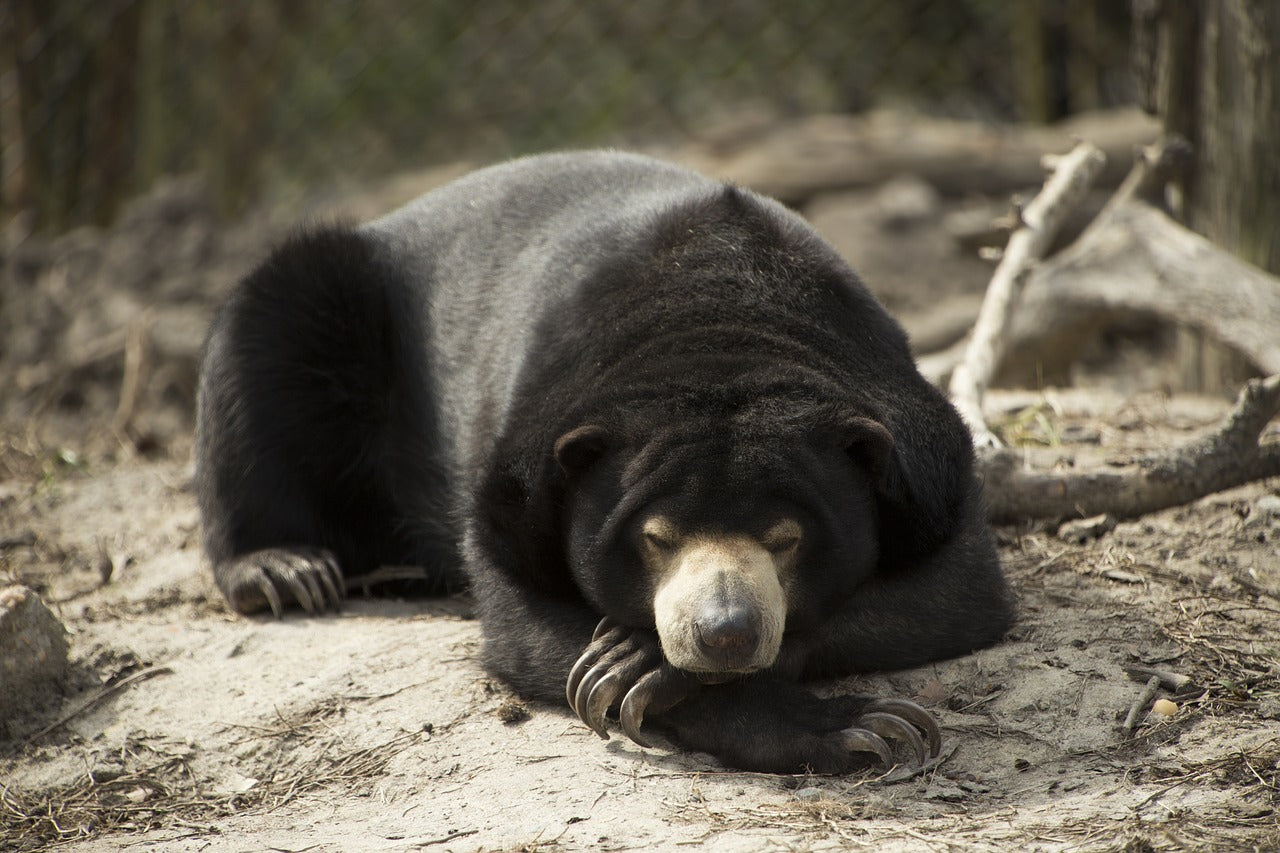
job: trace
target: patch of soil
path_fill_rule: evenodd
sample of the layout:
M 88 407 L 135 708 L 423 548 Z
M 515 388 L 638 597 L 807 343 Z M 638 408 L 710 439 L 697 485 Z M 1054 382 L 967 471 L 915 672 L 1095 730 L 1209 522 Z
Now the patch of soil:
M 354 600 L 337 617 L 252 620 L 227 614 L 201 562 L 188 462 L 136 461 L 95 473 L 72 472 L 12 491 L 0 510 L 0 526 L 34 534 L 3 553 L 5 575 L 37 589 L 72 632 L 73 662 L 83 676 L 63 706 L 17 722 L 0 766 L 5 781 L 0 833 L 7 849 L 33 850 L 59 840 L 70 850 L 147 849 L 405 849 L 662 848 L 695 840 L 724 851 L 873 844 L 879 849 L 1028 847 L 1259 849 L 1280 845 L 1280 636 L 1280 517 L 1266 514 L 1268 487 L 1257 484 L 1118 526 L 1094 541 L 1064 541 L 1052 531 L 1002 530 L 1002 554 L 1020 598 L 1021 618 L 1006 642 L 977 654 L 912 670 L 818 685 L 822 689 L 914 697 L 941 718 L 949 750 L 945 762 L 918 777 L 892 783 L 877 777 L 780 777 L 723 770 L 706 756 L 640 748 L 619 736 L 603 743 L 562 708 L 522 707 L 478 667 L 479 630 L 465 598 L 420 601 Z M 1116 452 L 1186 440 L 1226 409 L 1219 402 L 1150 396 L 1098 408 L 1099 395 L 1063 394 L 1052 422 L 1064 435 L 1100 436 Z M 1171 718 L 1142 714 L 1132 737 L 1123 738 L 1119 725 L 1144 686 L 1125 672 L 1137 664 L 1187 676 Z M 28 738 L 108 682 L 152 666 L 158 669 L 32 740 Z M 996 395 L 992 405 L 1022 409 L 1028 395 Z

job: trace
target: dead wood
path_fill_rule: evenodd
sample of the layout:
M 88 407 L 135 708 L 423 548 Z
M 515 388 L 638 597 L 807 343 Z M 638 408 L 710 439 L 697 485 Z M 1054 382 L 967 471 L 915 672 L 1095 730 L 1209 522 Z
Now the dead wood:
M 1280 371 L 1280 279 L 1240 260 L 1170 219 L 1157 209 L 1136 200 L 1125 200 L 1104 213 L 1096 227 L 1088 228 L 1077 243 L 1035 271 L 1028 282 L 1012 326 L 1008 362 L 1029 366 L 1039 363 L 1051 374 L 1104 326 L 1126 315 L 1154 315 L 1182 326 L 1194 328 L 1242 353 L 1263 374 Z
M 1001 443 L 987 425 L 982 412 L 982 397 L 1005 353 L 1008 327 L 1023 282 L 1031 267 L 1042 258 L 1067 213 L 1083 198 L 1091 183 L 1105 163 L 1105 156 L 1096 146 L 1082 141 L 1066 156 L 1046 158 L 1046 165 L 1054 171 L 1043 189 L 1030 203 L 1016 211 L 1018 224 L 1013 232 L 988 288 L 962 360 L 952 372 L 950 387 L 951 399 L 970 427 L 977 446 L 998 447 Z
M 1175 450 L 1146 456 L 1115 467 L 1089 471 L 1039 471 L 1031 469 L 1019 451 L 997 449 L 980 414 L 974 419 L 973 408 L 984 386 L 955 367 L 968 361 L 974 343 L 920 359 L 922 370 L 935 381 L 953 371 L 953 397 L 974 428 L 990 515 L 996 522 L 1087 517 L 1106 513 L 1123 519 L 1182 504 L 1211 493 L 1280 474 L 1280 442 L 1262 442 L 1262 433 L 1280 407 L 1280 280 L 1245 263 L 1183 227 L 1140 199 L 1151 196 L 1186 157 L 1186 144 L 1174 136 L 1144 149 L 1114 197 L 1071 247 L 1032 270 L 1016 311 L 1006 302 L 1010 285 L 993 277 L 993 290 L 1000 288 L 988 328 L 974 332 L 997 341 L 1006 333 L 1009 338 L 1007 361 L 1045 368 L 1053 357 L 1068 361 L 1088 338 L 1120 316 L 1139 314 L 1154 315 L 1201 331 L 1239 350 L 1271 378 L 1251 382 L 1241 391 L 1236 406 L 1217 432 Z M 1015 271 L 1025 269 L 1032 253 L 1021 249 Z
M 1131 734 L 1140 716 L 1147 708 L 1154 698 L 1160 687 L 1161 679 L 1153 675 L 1146 683 L 1144 689 L 1129 709 L 1121 728 L 1122 739 L 1127 739 Z
M 1187 156 L 1186 144 L 1175 136 L 1143 149 L 1130 174 L 1099 215 L 1072 246 L 1033 269 L 1010 321 L 1007 352 L 998 375 L 1003 382 L 1065 377 L 1078 351 L 1105 327 L 1127 317 L 1154 316 L 1183 327 L 1192 328 L 1240 352 L 1261 374 L 1280 373 L 1280 279 L 1239 259 L 1140 200 L 1151 196 Z M 963 357 L 961 346 L 921 357 L 920 366 L 926 378 L 941 385 Z
M 881 110 L 858 116 L 823 115 L 789 122 L 764 138 L 733 139 L 719 144 L 694 144 L 674 153 L 674 157 L 716 177 L 728 179 L 797 206 L 824 192 L 879 185 L 895 175 L 914 175 L 932 185 L 940 194 L 956 197 L 976 194 L 1000 196 L 1035 188 L 1044 180 L 1041 159 L 1044 151 L 1065 150 L 1076 139 L 1089 139 L 1102 149 L 1113 166 L 1099 177 L 1100 186 L 1117 187 L 1127 170 L 1133 149 L 1158 137 L 1159 122 L 1137 110 L 1116 110 L 1081 115 L 1049 127 L 1002 127 Z
M 1119 518 L 1130 518 L 1192 501 L 1209 494 L 1268 477 L 1280 476 L 1280 441 L 1263 441 L 1263 434 L 1269 421 L 1280 413 L 1280 373 L 1263 379 L 1249 381 L 1242 390 L 1235 406 L 1216 432 L 1176 449 L 1144 456 L 1114 467 L 1085 471 L 1032 470 L 1025 465 L 1022 453 L 1015 449 L 985 449 L 978 454 L 990 516 L 996 523 L 1011 523 L 1032 519 L 1063 519 L 1108 513 Z

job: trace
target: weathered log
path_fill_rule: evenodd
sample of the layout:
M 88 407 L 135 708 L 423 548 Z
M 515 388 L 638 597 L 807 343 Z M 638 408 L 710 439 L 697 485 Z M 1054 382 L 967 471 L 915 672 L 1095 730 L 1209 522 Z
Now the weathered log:
M 1134 517 L 1173 506 L 1182 505 L 1209 494 L 1268 477 L 1280 476 L 1280 441 L 1263 441 L 1263 434 L 1269 421 L 1280 413 L 1280 374 L 1246 383 L 1235 406 L 1217 431 L 1181 447 L 1140 457 L 1122 466 L 1080 471 L 1030 470 L 1017 449 L 981 449 L 979 460 L 990 517 L 998 523 L 1010 523 L 1032 519 L 1060 519 L 1108 513 L 1119 518 Z
M 1133 149 L 1158 137 L 1159 122 L 1137 110 L 1120 110 L 1085 114 L 1048 127 L 1000 126 L 883 111 L 856 116 L 823 115 L 793 121 L 762 139 L 736 149 L 694 144 L 666 153 L 715 177 L 731 180 L 796 206 L 821 193 L 877 185 L 894 176 L 908 174 L 923 179 L 944 195 L 957 197 L 975 194 L 1006 195 L 1038 186 L 1043 180 L 1041 157 L 1047 151 L 1065 151 L 1078 139 L 1089 139 L 1107 155 L 1110 166 L 1099 178 L 1099 186 L 1116 187 L 1127 171 Z

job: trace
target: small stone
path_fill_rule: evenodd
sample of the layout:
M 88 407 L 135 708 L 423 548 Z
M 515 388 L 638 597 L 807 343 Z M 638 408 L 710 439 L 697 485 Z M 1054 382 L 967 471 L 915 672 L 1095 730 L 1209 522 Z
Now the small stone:
M 513 725 L 528 720 L 531 716 L 529 710 L 523 703 L 513 699 L 507 699 L 502 702 L 495 711 L 498 718 L 506 725 Z
M 1274 495 L 1266 495 L 1256 500 L 1254 508 L 1256 512 L 1269 518 L 1280 518 L 1280 496 Z
M 67 671 L 67 645 L 65 628 L 30 588 L 14 585 L 0 589 L 0 686 L 0 720 L 15 720 L 19 711 L 27 711 L 47 702 L 56 695 Z
M 793 797 L 802 802 L 816 802 L 826 798 L 825 793 L 822 789 L 814 787 L 807 787 L 796 791 Z

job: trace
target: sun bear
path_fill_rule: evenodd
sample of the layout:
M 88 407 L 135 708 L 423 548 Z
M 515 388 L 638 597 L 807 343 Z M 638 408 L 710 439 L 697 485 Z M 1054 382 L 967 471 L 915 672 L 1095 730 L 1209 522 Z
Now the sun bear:
M 367 225 L 314 227 L 286 241 L 236 287 L 211 326 L 198 392 L 197 485 L 205 542 L 217 584 L 235 611 L 334 610 L 349 583 L 383 566 L 419 566 L 436 592 L 470 587 L 483 628 L 485 666 L 527 698 L 563 697 L 603 737 L 615 712 L 624 733 L 642 744 L 656 731 L 739 769 L 840 774 L 906 750 L 917 764 L 938 752 L 939 730 L 930 713 L 905 700 L 864 696 L 816 697 L 800 680 L 912 665 L 965 653 L 997 641 L 1011 621 L 1012 606 L 981 503 L 969 433 L 947 400 L 918 374 L 905 335 L 844 262 L 801 218 L 774 201 L 654 159 L 612 151 L 532 156 L 478 171 Z

